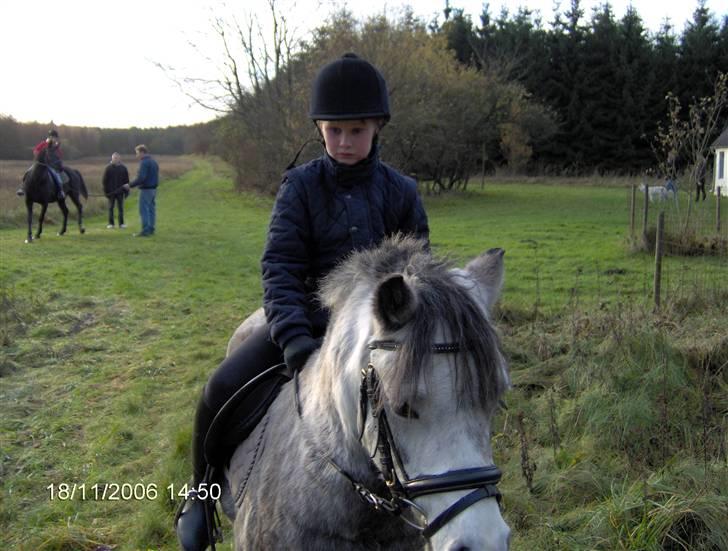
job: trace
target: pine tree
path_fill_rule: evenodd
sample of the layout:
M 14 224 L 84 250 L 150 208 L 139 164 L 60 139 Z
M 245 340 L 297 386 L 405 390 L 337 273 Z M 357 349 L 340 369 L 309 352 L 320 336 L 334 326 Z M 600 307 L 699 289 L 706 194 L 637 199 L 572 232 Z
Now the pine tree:
M 679 88 L 677 92 L 682 104 L 688 105 L 695 98 L 707 96 L 712 93 L 717 74 L 721 69 L 725 72 L 728 68 L 726 58 L 719 59 L 720 38 L 718 25 L 713 15 L 705 5 L 705 0 L 699 0 L 698 5 L 694 11 L 692 20 L 687 23 L 681 37 L 678 62 Z
M 591 21 L 590 30 L 585 36 L 583 51 L 584 63 L 580 80 L 582 84 L 584 96 L 581 128 L 582 132 L 579 140 L 585 165 L 596 167 L 601 170 L 612 170 L 619 151 L 621 136 L 617 134 L 618 111 L 622 103 L 622 84 L 619 73 L 619 31 L 610 6 L 606 4 L 594 11 Z
M 666 20 L 654 37 L 653 44 L 652 64 L 656 81 L 661 86 L 656 86 L 656 91 L 653 98 L 651 116 L 656 120 L 663 117 L 668 107 L 665 94 L 670 91 L 677 92 L 679 79 L 677 72 L 679 48 L 677 37 L 674 31 L 674 27 Z
M 630 6 L 619 24 L 620 39 L 618 45 L 617 80 L 621 89 L 621 100 L 617 108 L 617 124 L 614 130 L 620 138 L 619 145 L 613 167 L 633 172 L 646 168 L 651 163 L 651 150 L 645 137 L 646 133 L 654 128 L 654 123 L 649 114 L 649 107 L 655 88 L 659 86 L 656 79 L 652 62 L 652 51 L 647 32 L 639 14 Z
M 572 0 L 570 10 L 562 15 L 556 12 L 548 42 L 550 53 L 548 74 L 543 83 L 541 98 L 557 112 L 561 130 L 540 152 L 542 161 L 548 164 L 556 165 L 573 170 L 582 170 L 585 165 L 584 158 L 584 146 L 580 141 L 589 130 L 589 126 L 584 117 L 584 100 L 583 63 L 582 56 L 586 30 L 580 23 L 583 12 L 580 8 L 580 0 Z
M 474 56 L 473 45 L 475 37 L 472 22 L 469 16 L 464 14 L 463 9 L 455 8 L 450 8 L 446 20 L 439 30 L 446 36 L 448 48 L 454 52 L 457 60 L 466 65 L 472 65 L 474 62 Z

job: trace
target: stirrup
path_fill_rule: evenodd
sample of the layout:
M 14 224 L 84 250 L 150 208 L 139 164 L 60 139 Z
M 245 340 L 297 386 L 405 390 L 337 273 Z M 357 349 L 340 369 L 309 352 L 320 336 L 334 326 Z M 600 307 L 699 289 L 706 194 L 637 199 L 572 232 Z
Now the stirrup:
M 205 525 L 207 532 L 208 545 L 212 551 L 216 551 L 215 543 L 223 543 L 222 523 L 216 506 L 217 500 L 210 497 L 208 492 L 207 498 L 202 500 L 205 516 Z M 193 487 L 187 494 L 178 507 L 174 517 L 174 527 L 176 529 L 184 508 L 187 503 L 190 499 L 197 499 L 198 493 L 197 489 Z M 198 485 L 203 484 L 209 488 L 214 472 L 214 467 L 207 465 L 205 474 Z

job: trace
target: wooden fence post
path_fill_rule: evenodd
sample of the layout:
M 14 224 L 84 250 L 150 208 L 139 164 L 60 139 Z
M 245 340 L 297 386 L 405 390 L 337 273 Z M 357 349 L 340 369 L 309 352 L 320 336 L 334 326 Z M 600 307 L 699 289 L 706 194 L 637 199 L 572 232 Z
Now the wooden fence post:
M 717 190 L 716 199 L 716 233 L 720 235 L 721 227 L 721 191 L 722 187 L 718 186 L 716 192 Z
M 481 174 L 481 190 L 484 189 L 485 181 L 485 175 L 486 151 L 485 142 L 483 142 L 482 153 Z
M 636 186 L 633 184 L 631 187 L 631 194 L 630 217 L 630 235 L 634 237 L 635 221 L 636 197 Z
M 642 228 L 642 234 L 644 246 L 646 249 L 648 246 L 648 239 L 647 235 L 648 219 L 649 201 L 649 197 L 648 193 L 649 187 L 645 184 L 644 199 L 643 219 Z
M 653 289 L 654 293 L 655 309 L 659 309 L 660 305 L 661 285 L 662 264 L 663 248 L 664 222 L 665 212 L 661 211 L 658 217 L 655 246 L 655 267 Z

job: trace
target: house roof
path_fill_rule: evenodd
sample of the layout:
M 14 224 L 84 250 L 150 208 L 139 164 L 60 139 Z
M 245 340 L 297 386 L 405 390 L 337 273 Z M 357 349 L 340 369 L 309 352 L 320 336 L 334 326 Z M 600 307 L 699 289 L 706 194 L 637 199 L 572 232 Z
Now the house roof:
M 718 138 L 711 144 L 711 148 L 715 149 L 718 148 L 728 148 L 728 125 L 722 132 Z

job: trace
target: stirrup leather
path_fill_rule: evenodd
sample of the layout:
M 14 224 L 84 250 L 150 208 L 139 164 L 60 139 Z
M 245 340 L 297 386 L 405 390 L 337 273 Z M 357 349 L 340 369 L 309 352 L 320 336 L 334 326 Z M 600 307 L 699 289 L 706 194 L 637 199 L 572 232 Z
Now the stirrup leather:
M 208 493 L 206 498 L 202 500 L 205 516 L 205 525 L 207 533 L 207 537 L 211 551 L 216 551 L 215 543 L 223 543 L 222 523 L 216 506 L 217 500 L 210 497 Z M 186 498 L 182 500 L 175 514 L 174 521 L 174 526 L 176 527 L 181 516 L 184 508 L 188 501 L 198 499 L 198 489 L 192 488 L 187 494 Z M 208 465 L 204 476 L 198 485 L 204 484 L 206 488 L 209 487 L 213 478 L 215 470 L 212 466 Z

